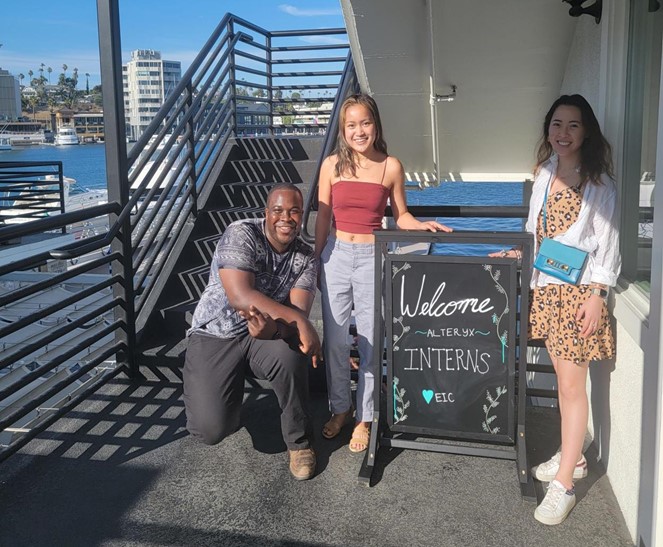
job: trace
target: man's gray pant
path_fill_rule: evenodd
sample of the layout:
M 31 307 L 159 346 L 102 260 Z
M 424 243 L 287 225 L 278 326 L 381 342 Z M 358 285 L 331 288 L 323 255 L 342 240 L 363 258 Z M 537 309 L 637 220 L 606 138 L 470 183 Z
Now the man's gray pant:
M 187 429 L 195 437 L 207 444 L 216 444 L 240 428 L 240 410 L 243 398 L 245 374 L 248 366 L 256 378 L 269 380 L 278 400 L 281 410 L 281 425 L 283 438 L 289 450 L 307 448 L 312 437 L 308 412 L 308 375 L 309 359 L 283 340 L 258 340 L 247 334 L 230 339 L 225 339 L 193 332 L 188 339 L 184 370 L 184 400 L 187 418 Z

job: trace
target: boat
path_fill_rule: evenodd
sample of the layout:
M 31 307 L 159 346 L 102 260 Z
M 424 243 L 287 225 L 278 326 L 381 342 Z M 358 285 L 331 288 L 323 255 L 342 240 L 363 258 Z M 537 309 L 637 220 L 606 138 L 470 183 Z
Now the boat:
M 0 224 L 19 224 L 31 221 L 40 216 L 52 216 L 60 213 L 59 208 L 61 197 L 58 177 L 54 175 L 47 175 L 42 180 L 51 184 L 37 184 L 22 192 L 16 197 L 8 208 L 0 210 Z M 64 212 L 71 212 L 98 205 L 107 203 L 108 193 L 106 189 L 91 189 L 78 186 L 74 178 L 64 176 L 63 182 Z M 41 214 L 34 214 L 34 201 L 36 192 L 39 192 L 39 207 L 44 209 Z M 73 232 L 77 231 L 73 224 L 68 231 Z
M 57 133 L 54 141 L 55 145 L 76 145 L 80 144 L 80 140 L 73 126 L 61 126 Z
M 9 137 L 0 137 L 0 151 L 3 151 L 12 150 L 12 148 L 11 141 Z
M 23 122 L 16 121 L 14 122 L 6 122 L 0 126 L 0 139 L 9 139 L 10 145 L 14 146 L 21 145 L 43 144 L 49 140 L 49 136 L 40 123 L 36 122 Z

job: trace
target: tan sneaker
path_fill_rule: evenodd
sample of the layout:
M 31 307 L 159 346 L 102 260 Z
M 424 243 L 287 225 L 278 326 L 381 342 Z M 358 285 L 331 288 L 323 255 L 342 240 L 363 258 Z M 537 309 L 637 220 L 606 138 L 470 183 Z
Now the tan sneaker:
M 289 468 L 291 473 L 296 480 L 307 480 L 313 477 L 315 473 L 316 463 L 316 458 L 314 450 L 310 447 L 305 449 L 295 450 L 289 450 L 289 455 L 290 461 Z

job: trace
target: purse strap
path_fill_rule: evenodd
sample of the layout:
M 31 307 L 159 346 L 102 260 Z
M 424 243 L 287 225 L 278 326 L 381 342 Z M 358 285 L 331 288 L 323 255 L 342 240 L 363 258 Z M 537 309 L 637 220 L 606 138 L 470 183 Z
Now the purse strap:
M 549 190 L 552 183 L 552 175 L 551 178 L 546 188 L 543 205 L 543 225 L 544 237 L 547 237 L 547 224 L 546 220 L 547 212 L 547 202 Z

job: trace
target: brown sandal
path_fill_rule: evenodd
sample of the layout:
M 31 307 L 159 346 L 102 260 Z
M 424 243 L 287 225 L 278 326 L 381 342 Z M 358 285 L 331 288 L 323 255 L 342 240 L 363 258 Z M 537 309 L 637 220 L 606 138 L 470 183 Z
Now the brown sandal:
M 332 439 L 339 435 L 343 427 L 351 423 L 354 412 L 352 407 L 346 412 L 332 415 L 330 419 L 323 427 L 322 432 L 322 436 L 327 439 Z
M 364 451 L 368 448 L 370 432 L 369 427 L 361 423 L 356 425 L 353 431 L 351 439 L 349 445 L 349 450 L 354 453 L 359 453 Z

